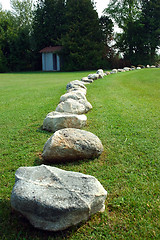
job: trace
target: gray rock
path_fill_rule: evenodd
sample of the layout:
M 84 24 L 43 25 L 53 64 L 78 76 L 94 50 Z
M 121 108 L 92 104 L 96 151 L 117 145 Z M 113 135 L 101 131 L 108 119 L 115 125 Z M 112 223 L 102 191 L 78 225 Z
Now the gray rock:
M 15 184 L 12 191 L 11 200 L 11 204 L 12 208 L 24 215 L 34 227 L 44 230 L 55 231 L 63 230 L 71 226 L 75 225 L 84 220 L 86 220 L 93 214 L 100 211 L 104 211 L 105 206 L 104 204 L 107 194 L 105 190 L 98 180 L 95 177 L 76 172 L 65 171 L 57 168 L 44 165 L 33 167 L 21 167 L 16 171 L 15 178 Z
M 66 161 L 82 159 L 92 159 L 96 158 L 100 156 L 103 150 L 103 146 L 100 140 L 97 136 L 92 133 L 82 130 L 71 128 L 65 128 L 67 129 L 62 129 L 54 133 L 48 140 L 44 146 L 43 153 L 42 152 L 43 159 L 48 161 L 51 162 Z
M 85 126 L 86 125 L 87 117 L 84 115 L 80 115 L 67 113 L 63 113 L 55 112 L 56 111 L 49 113 L 44 120 L 43 125 L 43 129 L 49 131 L 54 132 L 60 129 L 67 128 L 75 128 L 79 129 Z
M 61 102 L 59 103 L 56 109 L 57 112 L 66 112 L 76 114 L 82 114 L 86 113 L 90 110 L 92 109 L 92 105 L 86 100 L 83 99 L 79 100 L 75 100 L 70 98 L 66 100 L 67 101 Z

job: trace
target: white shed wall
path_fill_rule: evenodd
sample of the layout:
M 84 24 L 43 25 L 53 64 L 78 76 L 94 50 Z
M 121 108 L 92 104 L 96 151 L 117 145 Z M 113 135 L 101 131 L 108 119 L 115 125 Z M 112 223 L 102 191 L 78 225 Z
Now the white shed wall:
M 53 53 L 42 53 L 42 71 L 60 71 L 60 58 L 58 54 L 56 54 L 57 64 L 57 69 L 53 69 Z
M 58 54 L 57 55 L 57 71 L 60 71 L 60 58 Z

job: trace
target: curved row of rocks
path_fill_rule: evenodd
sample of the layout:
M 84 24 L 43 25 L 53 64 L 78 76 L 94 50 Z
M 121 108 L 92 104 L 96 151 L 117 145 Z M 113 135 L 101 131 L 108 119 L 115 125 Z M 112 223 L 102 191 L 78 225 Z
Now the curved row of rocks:
M 45 230 L 52 231 L 56 231 L 63 230 L 84 220 L 86 220 L 93 214 L 99 211 L 104 211 L 105 207 L 104 203 L 107 196 L 107 192 L 96 178 L 85 174 L 62 170 L 57 168 L 44 165 L 33 167 L 21 167 L 16 171 L 15 178 L 15 184 L 12 191 L 11 200 L 11 204 L 12 208 L 24 215 L 34 227 Z M 85 126 L 87 119 L 86 114 L 92 107 L 86 98 L 87 89 L 85 85 L 92 83 L 96 80 L 109 74 L 133 70 L 135 69 L 127 68 L 121 69 L 114 69 L 110 72 L 104 73 L 102 69 L 98 70 L 95 74 L 89 74 L 88 77 L 83 77 L 81 81 L 77 80 L 71 82 L 66 86 L 67 91 L 64 95 L 60 97 L 60 101 L 55 111 L 48 114 L 43 123 L 43 129 L 44 129 L 55 133 L 47 140 L 43 150 L 43 159 L 49 162 L 59 162 L 71 160 L 84 159 L 86 158 L 91 159 L 100 156 L 103 150 L 102 144 L 99 138 L 92 133 L 79 129 Z M 140 67 L 136 69 L 141 69 Z
M 34 167 L 22 167 L 17 170 L 15 176 L 15 184 L 12 191 L 11 200 L 11 204 L 12 208 L 18 211 L 26 217 L 34 227 L 39 228 L 44 230 L 55 231 L 63 230 L 84 220 L 86 220 L 93 214 L 100 211 L 104 211 L 105 207 L 104 203 L 107 195 L 106 191 L 100 183 L 95 177 L 79 173 L 61 170 L 57 168 L 44 165 Z M 81 80 L 83 81 L 76 80 L 67 84 L 67 91 L 64 95 L 60 97 L 60 101 L 55 111 L 48 114 L 43 123 L 43 129 L 53 132 L 55 133 L 49 138 L 44 146 L 43 153 L 43 159 L 49 162 L 58 162 L 82 159 L 90 159 L 99 157 L 103 150 L 103 146 L 99 138 L 92 133 L 79 129 L 86 125 L 87 117 L 83 114 L 88 112 L 93 106 L 86 100 L 87 87 L 84 85 L 92 83 L 96 79 L 103 77 L 103 70 L 97 72 L 94 76 L 89 76 Z

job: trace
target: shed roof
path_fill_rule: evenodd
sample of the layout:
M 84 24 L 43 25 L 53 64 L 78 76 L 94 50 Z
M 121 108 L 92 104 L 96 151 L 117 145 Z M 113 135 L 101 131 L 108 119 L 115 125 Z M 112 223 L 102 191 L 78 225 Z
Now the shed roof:
M 61 50 L 62 48 L 62 46 L 54 46 L 52 47 L 51 45 L 50 47 L 46 47 L 41 50 L 40 49 L 40 53 L 53 53 Z

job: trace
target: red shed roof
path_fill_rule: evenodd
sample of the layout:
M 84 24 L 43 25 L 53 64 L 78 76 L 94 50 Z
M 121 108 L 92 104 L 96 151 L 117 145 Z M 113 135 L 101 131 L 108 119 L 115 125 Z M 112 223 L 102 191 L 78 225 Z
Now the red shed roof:
M 53 46 L 55 47 L 49 46 L 51 47 L 46 47 L 41 50 L 40 49 L 40 53 L 53 53 L 61 50 L 62 48 L 62 46 Z

